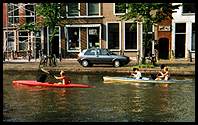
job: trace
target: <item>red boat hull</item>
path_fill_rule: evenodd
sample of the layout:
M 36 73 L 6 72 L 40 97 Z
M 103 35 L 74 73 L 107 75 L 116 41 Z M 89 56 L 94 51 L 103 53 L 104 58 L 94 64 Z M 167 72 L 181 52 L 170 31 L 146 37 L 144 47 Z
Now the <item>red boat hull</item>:
M 95 86 L 92 86 L 84 84 L 72 83 L 63 85 L 63 84 L 54 83 L 44 82 L 45 83 L 34 81 L 36 80 L 15 80 L 11 83 L 16 84 L 24 85 L 33 86 L 39 86 L 48 87 L 63 88 L 95 88 Z

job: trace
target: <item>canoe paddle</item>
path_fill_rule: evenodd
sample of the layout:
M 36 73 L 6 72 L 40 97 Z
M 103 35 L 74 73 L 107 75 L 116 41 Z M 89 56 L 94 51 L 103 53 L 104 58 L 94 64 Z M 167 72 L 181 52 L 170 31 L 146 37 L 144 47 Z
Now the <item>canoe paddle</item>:
M 41 70 L 42 71 L 54 77 L 55 75 L 48 71 L 43 69 L 42 67 Z

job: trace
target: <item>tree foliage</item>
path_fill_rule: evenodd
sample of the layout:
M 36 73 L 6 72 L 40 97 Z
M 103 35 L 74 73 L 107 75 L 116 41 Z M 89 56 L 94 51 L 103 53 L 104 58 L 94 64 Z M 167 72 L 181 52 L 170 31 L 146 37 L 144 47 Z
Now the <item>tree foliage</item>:
M 43 27 L 48 27 L 50 31 L 49 34 L 50 32 L 49 37 L 50 35 L 49 42 L 51 43 L 55 35 L 58 31 L 56 27 L 61 25 L 61 21 L 66 17 L 64 15 L 64 17 L 62 16 L 63 14 L 66 15 L 65 13 L 66 11 L 64 9 L 65 3 L 36 3 L 36 15 L 37 21 L 25 24 L 20 27 L 22 29 L 28 29 L 30 31 L 36 32 L 40 30 L 42 26 Z M 50 44 L 50 52 L 51 54 L 52 47 Z M 38 22 L 38 17 L 41 20 L 39 21 Z
M 126 7 L 127 11 L 128 12 L 124 14 L 126 15 L 121 16 L 122 19 L 127 20 L 131 20 L 139 22 L 143 22 L 148 23 L 148 22 L 153 23 L 157 23 L 165 19 L 166 18 L 172 19 L 173 18 L 172 16 L 173 10 L 178 8 L 181 5 L 174 5 L 174 6 L 170 3 L 126 3 L 128 4 L 122 3 L 120 6 L 121 8 Z

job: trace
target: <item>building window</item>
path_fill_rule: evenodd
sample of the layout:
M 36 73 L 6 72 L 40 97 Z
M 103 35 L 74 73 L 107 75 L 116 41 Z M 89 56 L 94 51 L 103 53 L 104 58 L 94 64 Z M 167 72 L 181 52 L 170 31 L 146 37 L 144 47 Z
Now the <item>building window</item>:
M 135 23 L 125 23 L 125 49 L 137 49 L 137 24 Z
M 7 45 L 6 46 L 8 51 L 10 51 L 14 50 L 14 40 L 15 36 L 14 38 L 14 32 L 6 32 L 6 35 L 8 40 L 7 41 Z
M 78 10 L 79 6 L 78 8 L 78 3 L 68 3 L 68 16 L 79 16 L 79 8 Z
M 25 9 L 26 16 L 34 16 L 34 5 L 27 5 L 26 4 Z
M 147 43 L 143 45 L 145 45 L 145 52 L 146 56 L 152 56 L 152 26 L 154 25 L 150 24 L 143 24 L 143 43 Z
M 183 3 L 183 13 L 195 13 L 196 8 L 195 5 L 197 4 L 193 3 Z
M 10 17 L 9 18 L 8 26 L 13 26 L 19 23 L 19 17 L 12 17 L 14 16 Z
M 68 45 L 68 50 L 79 50 L 80 45 L 79 36 L 79 28 L 73 27 L 68 27 L 68 40 L 69 38 Z
M 35 14 L 34 13 L 35 9 L 34 11 L 34 5 L 33 4 L 29 4 L 25 6 L 25 11 L 26 15 L 23 16 L 26 16 L 26 23 L 30 23 L 34 22 Z
M 88 3 L 88 16 L 99 16 L 99 3 Z
M 12 26 L 19 23 L 19 11 L 18 4 L 14 4 L 10 3 L 10 5 L 8 2 L 8 19 L 9 17 L 8 21 L 8 25 L 11 26 Z
M 8 3 L 8 16 L 19 16 L 19 5 L 18 4 Z
M 176 23 L 175 34 L 175 57 L 177 58 L 181 58 L 185 57 L 185 48 L 186 34 L 186 23 Z
M 92 47 L 96 48 L 94 47 L 99 47 L 99 27 L 94 27 L 96 28 L 88 28 L 88 48 L 92 48 Z
M 35 32 L 36 44 L 36 58 L 39 58 L 39 56 L 41 48 L 41 31 L 37 31 Z
M 33 23 L 34 21 L 34 17 L 26 17 L 26 23 L 28 24 L 29 23 Z
M 195 51 L 195 23 L 192 23 L 192 38 L 191 51 Z
M 119 23 L 108 23 L 108 49 L 119 49 Z
M 115 3 L 114 7 L 114 11 L 116 15 L 118 14 L 122 14 L 126 13 L 126 4 L 120 3 Z
M 19 51 L 27 51 L 28 49 L 28 32 L 26 31 L 20 31 L 19 34 Z

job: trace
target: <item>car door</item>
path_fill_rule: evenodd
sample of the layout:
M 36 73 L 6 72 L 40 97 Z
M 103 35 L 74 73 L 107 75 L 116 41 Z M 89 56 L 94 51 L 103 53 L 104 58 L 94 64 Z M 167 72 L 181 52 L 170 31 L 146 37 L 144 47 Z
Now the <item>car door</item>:
M 88 51 L 84 54 L 84 56 L 85 54 L 84 59 L 87 59 L 90 63 L 94 64 L 92 63 L 96 63 L 96 58 L 97 54 L 96 56 L 96 50 L 94 49 L 91 49 L 87 50 Z
M 108 64 L 112 63 L 113 58 L 112 57 L 108 52 L 106 49 L 99 49 L 98 54 L 98 61 L 102 64 Z

